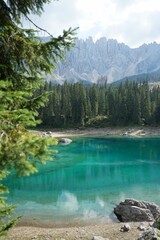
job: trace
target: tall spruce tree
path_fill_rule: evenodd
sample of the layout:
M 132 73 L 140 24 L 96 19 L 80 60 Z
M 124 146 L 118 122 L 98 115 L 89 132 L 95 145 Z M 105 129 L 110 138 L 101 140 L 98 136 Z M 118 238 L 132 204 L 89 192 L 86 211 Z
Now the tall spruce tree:
M 94 83 L 90 90 L 91 107 L 92 115 L 94 117 L 96 117 L 98 114 L 98 86 L 95 84 Z
M 148 124 L 150 123 L 151 115 L 151 107 L 150 94 L 148 82 L 145 81 L 141 86 L 140 88 L 141 94 L 141 117 L 144 124 Z
M 31 132 L 27 130 L 27 127 L 34 126 L 39 122 L 35 120 L 37 114 L 37 110 L 42 106 L 47 99 L 47 95 L 46 93 L 39 95 L 34 94 L 40 87 L 43 83 L 42 75 L 50 73 L 55 68 L 55 64 L 59 58 L 63 58 L 64 54 L 64 50 L 68 50 L 73 45 L 74 39 L 74 30 L 71 29 L 64 31 L 62 35 L 56 38 L 51 36 L 49 42 L 42 42 L 36 35 L 36 31 L 29 29 L 24 29 L 21 24 L 21 18 L 22 16 L 28 19 L 30 14 L 41 14 L 43 11 L 44 4 L 51 2 L 48 0 L 30 0 L 26 1 L 18 0 L 1 0 L 0 3 L 0 181 L 7 176 L 12 169 L 15 169 L 19 175 L 28 175 L 37 171 L 36 165 L 38 161 L 45 163 L 48 157 L 49 151 L 47 145 L 55 143 L 55 141 L 34 136 Z M 14 225 L 16 219 L 10 220 L 10 215 L 13 211 L 13 207 L 6 204 L 6 200 L 1 195 L 8 191 L 1 182 L 0 189 L 0 236 L 6 233 L 9 228 Z
M 62 109 L 63 123 L 65 127 L 67 124 L 68 119 L 70 119 L 71 115 L 71 97 L 68 84 L 66 83 L 68 82 L 65 82 L 62 90 Z

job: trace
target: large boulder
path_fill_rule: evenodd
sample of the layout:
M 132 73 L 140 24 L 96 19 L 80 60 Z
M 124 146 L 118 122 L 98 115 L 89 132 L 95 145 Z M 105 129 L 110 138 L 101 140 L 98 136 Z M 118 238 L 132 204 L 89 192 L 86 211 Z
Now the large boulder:
M 127 199 L 123 202 L 121 202 L 114 208 L 114 212 L 117 217 L 119 221 L 124 222 L 131 222 L 131 221 L 135 222 L 139 222 L 146 221 L 151 222 L 158 218 L 160 215 L 160 210 L 159 206 L 153 203 L 151 203 L 143 201 L 139 201 L 132 199 Z

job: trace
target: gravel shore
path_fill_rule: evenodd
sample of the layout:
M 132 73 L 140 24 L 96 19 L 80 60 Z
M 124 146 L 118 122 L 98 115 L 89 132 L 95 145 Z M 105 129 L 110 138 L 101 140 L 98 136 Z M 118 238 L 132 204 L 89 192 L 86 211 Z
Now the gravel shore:
M 139 223 L 130 223 L 128 224 L 132 227 L 131 228 L 129 232 L 121 232 L 120 229 L 124 224 L 125 223 L 110 223 L 106 224 L 101 224 L 89 226 L 77 227 L 54 228 L 24 227 L 16 227 L 10 230 L 10 231 L 7 237 L 2 237 L 2 240 L 34 240 L 32 239 L 39 240 L 92 240 L 94 236 L 100 236 L 110 240 L 136 240 L 138 237 L 142 232 L 136 228 L 141 224 Z M 150 224 L 146 223 L 144 224 L 147 226 Z
M 66 130 L 57 130 L 57 129 L 46 131 L 37 131 L 38 134 L 50 133 L 51 136 L 56 138 L 63 137 L 82 136 L 138 136 L 160 136 L 160 127 L 109 127 L 105 128 L 85 128 Z

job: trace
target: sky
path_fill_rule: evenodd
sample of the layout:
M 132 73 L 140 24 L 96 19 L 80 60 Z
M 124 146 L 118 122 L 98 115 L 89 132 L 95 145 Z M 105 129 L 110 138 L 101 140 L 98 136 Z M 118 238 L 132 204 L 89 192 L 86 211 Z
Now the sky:
M 101 37 L 105 37 L 108 39 L 117 39 L 118 42 L 122 42 L 129 46 L 133 48 L 138 47 L 146 42 L 146 44 L 156 41 L 154 42 L 160 43 L 160 0 L 64 0 L 54 1 L 54 0 L 50 3 L 45 5 L 44 9 L 44 13 L 39 17 L 32 15 L 30 16 L 33 22 L 34 22 L 39 26 L 45 29 L 53 35 L 56 36 L 62 34 L 64 28 L 66 30 L 70 27 L 74 28 L 79 27 L 77 31 L 77 38 L 87 39 L 90 35 L 95 41 Z M 33 24 L 24 22 L 25 26 L 33 28 Z M 48 35 L 44 32 L 41 32 L 41 36 L 45 36 Z

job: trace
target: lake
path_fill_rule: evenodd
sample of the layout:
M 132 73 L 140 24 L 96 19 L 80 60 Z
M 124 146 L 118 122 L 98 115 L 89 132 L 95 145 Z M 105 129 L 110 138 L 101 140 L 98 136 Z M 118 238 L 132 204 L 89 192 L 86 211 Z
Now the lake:
M 13 175 L 9 176 L 5 184 L 9 187 L 10 191 L 8 198 L 9 203 L 17 205 L 17 214 L 22 215 L 21 222 L 35 222 L 41 224 L 60 226 L 70 224 L 68 225 L 99 223 L 103 223 L 116 220 L 113 211 L 115 205 L 126 198 L 134 198 L 140 200 L 152 201 L 160 205 L 160 137 L 139 137 L 135 138 L 131 137 L 87 137 L 79 138 L 73 137 L 73 141 L 70 145 L 60 146 L 54 146 L 53 149 L 57 149 L 58 153 L 53 154 L 53 160 L 44 165 L 39 166 L 39 172 L 29 177 L 23 177 L 19 178 Z

